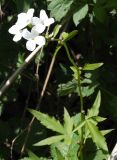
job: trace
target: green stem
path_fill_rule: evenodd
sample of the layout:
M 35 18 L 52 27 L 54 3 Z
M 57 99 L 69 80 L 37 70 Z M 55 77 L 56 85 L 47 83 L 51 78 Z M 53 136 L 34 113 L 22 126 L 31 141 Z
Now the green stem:
M 84 114 L 83 107 L 84 109 L 83 104 L 83 100 L 82 91 L 80 79 L 80 70 L 78 66 L 77 66 L 73 60 L 70 55 L 69 50 L 65 42 L 62 42 L 63 45 L 65 49 L 69 60 L 76 69 L 77 70 L 78 80 L 79 93 L 80 97 L 80 105 L 81 109 L 80 107 L 81 113 L 81 121 L 85 120 L 84 119 Z M 84 130 L 82 126 L 81 133 L 81 144 L 80 149 L 81 147 L 80 152 L 80 154 L 81 160 L 83 160 L 83 155 L 82 151 L 83 147 L 83 130 Z

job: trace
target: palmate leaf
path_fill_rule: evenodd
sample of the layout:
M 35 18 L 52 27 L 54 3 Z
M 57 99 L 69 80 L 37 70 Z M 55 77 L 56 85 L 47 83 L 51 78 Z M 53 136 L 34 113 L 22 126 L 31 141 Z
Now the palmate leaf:
M 87 119 L 85 124 L 89 130 L 93 141 L 97 146 L 98 147 L 107 152 L 108 154 L 108 150 L 107 145 L 105 139 L 105 138 L 99 130 L 97 126 L 89 120 L 88 121 Z
M 98 116 L 99 112 L 99 109 L 101 101 L 101 95 L 100 90 L 97 95 L 93 105 L 91 109 L 88 110 L 88 115 L 86 116 L 91 117 Z
M 51 16 L 53 17 L 58 21 L 59 21 L 67 14 L 70 9 L 72 4 L 73 4 L 74 0 L 51 0 L 53 1 L 49 4 L 48 9 L 49 10 L 51 11 Z
M 45 139 L 33 145 L 36 146 L 40 146 L 49 145 L 59 142 L 64 139 L 64 135 L 60 135 L 56 136 L 53 136 Z
M 34 115 L 35 118 L 36 116 L 37 120 L 39 120 L 41 124 L 45 126 L 47 128 L 62 134 L 64 134 L 64 129 L 60 122 L 53 117 L 48 116 L 48 115 L 35 110 L 31 109 L 28 110 Z

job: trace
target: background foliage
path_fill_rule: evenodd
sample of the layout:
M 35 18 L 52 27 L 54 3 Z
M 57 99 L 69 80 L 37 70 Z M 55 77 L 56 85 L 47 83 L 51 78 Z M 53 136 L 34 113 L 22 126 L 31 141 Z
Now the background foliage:
M 16 44 L 12 41 L 12 36 L 8 34 L 8 29 L 13 25 L 16 20 L 17 14 L 21 12 L 26 11 L 30 8 L 35 8 L 36 15 L 38 16 L 40 9 L 46 9 L 49 14 L 56 19 L 56 24 L 61 24 L 62 26 L 60 32 L 67 31 L 65 32 L 70 32 L 74 30 L 78 30 L 78 34 L 72 39 L 68 43 L 69 48 L 76 62 L 81 66 L 88 63 L 96 63 L 100 62 L 104 63 L 100 69 L 88 71 L 84 73 L 82 82 L 83 86 L 82 90 L 84 99 L 85 109 L 86 110 L 90 107 L 94 100 L 97 90 L 100 90 L 102 94 L 102 100 L 100 110 L 100 115 L 108 119 L 99 126 L 102 129 L 106 129 L 113 128 L 114 130 L 107 137 L 106 135 L 108 145 L 110 152 L 116 142 L 117 110 L 117 42 L 117 0 L 36 0 L 0 0 L 0 81 L 2 86 L 4 81 L 21 65 L 29 53 L 25 49 L 25 45 L 22 41 Z M 41 57 L 37 56 L 35 60 L 25 69 L 21 76 L 19 75 L 14 84 L 10 88 L 2 97 L 0 100 L 0 158 L 4 160 L 10 159 L 11 141 L 17 136 L 21 129 L 25 128 L 31 119 L 31 116 L 28 112 L 24 115 L 26 106 L 34 109 L 38 104 L 38 94 L 40 93 L 50 62 L 53 53 L 56 46 L 56 43 L 52 43 L 47 47 L 45 47 L 44 52 Z M 79 104 L 80 104 L 79 99 L 76 94 L 79 91 L 76 88 L 76 80 L 72 78 L 75 77 L 75 71 L 68 60 L 64 49 L 63 48 L 57 58 L 44 98 L 40 107 L 40 111 L 44 112 L 56 117 L 62 122 L 63 109 L 65 105 L 71 116 L 80 111 Z M 48 147 L 35 147 L 31 145 L 53 134 L 36 121 L 34 122 L 26 148 L 29 149 L 28 154 L 30 158 L 34 152 L 37 156 L 50 157 L 50 152 Z M 18 159 L 25 135 L 25 133 L 17 139 L 13 149 L 13 158 Z M 88 158 L 90 160 L 94 160 L 103 159 L 103 155 L 100 150 L 95 154 L 97 155 L 90 154 Z M 37 89 L 35 71 L 36 73 L 36 62 L 40 61 L 39 76 L 39 87 Z M 51 146 L 51 155 L 55 154 L 54 150 L 56 146 Z M 94 150 L 94 144 L 90 144 L 93 142 L 88 141 L 86 145 L 91 145 Z M 56 151 L 56 156 L 59 151 L 58 148 Z M 27 156 L 27 150 L 23 156 Z M 74 150 L 78 146 L 73 146 Z M 86 150 L 86 154 L 91 152 Z M 22 158 L 25 160 L 29 158 Z

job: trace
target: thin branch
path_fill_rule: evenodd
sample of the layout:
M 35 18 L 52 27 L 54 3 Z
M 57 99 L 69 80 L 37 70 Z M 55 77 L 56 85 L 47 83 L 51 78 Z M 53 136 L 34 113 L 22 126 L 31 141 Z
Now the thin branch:
M 50 64 L 46 78 L 41 92 L 37 107 L 36 106 L 36 110 L 38 110 L 40 106 L 40 105 L 45 93 L 45 91 L 47 87 L 48 82 L 53 68 L 56 57 L 56 56 L 58 52 L 61 48 L 63 46 L 58 46 L 56 50 L 55 51 L 54 56 L 53 54 L 52 60 Z M 23 145 L 21 151 L 21 157 L 24 152 L 28 138 L 29 138 L 30 130 L 31 132 L 32 125 L 35 119 L 35 117 L 33 117 L 28 126 L 27 132 L 24 144 Z
M 30 62 L 41 48 L 43 46 L 40 47 L 39 45 L 25 60 L 23 64 L 22 64 L 20 68 L 17 69 L 5 83 L 3 86 L 2 88 L 1 86 L 0 93 L 0 98 L 3 94 L 15 80 L 17 77 L 24 69 Z

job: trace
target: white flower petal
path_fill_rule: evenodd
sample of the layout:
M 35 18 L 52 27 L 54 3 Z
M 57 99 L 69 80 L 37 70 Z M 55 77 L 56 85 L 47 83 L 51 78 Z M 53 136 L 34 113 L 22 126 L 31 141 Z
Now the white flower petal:
M 41 23 L 40 19 L 37 17 L 33 17 L 32 20 L 32 25 L 38 25 L 36 24 Z
M 32 30 L 34 30 L 39 33 L 39 34 L 44 32 L 45 28 L 45 25 L 44 25 L 40 23 L 37 24 L 37 25 L 32 28 Z
M 31 34 L 31 38 L 33 39 L 39 35 L 39 33 L 33 28 L 32 27 Z
M 25 28 L 28 24 L 26 20 L 26 19 L 23 18 L 21 22 L 19 21 L 16 23 L 17 27 L 18 25 L 20 29 L 21 29 Z
M 48 17 L 46 13 L 45 10 L 41 10 L 40 13 L 40 18 L 43 22 L 44 21 L 48 19 Z
M 17 25 L 14 25 L 10 28 L 9 28 L 8 32 L 12 34 L 16 34 L 19 30 L 19 29 Z
M 20 39 L 21 41 L 22 35 L 22 33 L 18 32 L 20 33 L 18 33 L 13 37 L 13 41 L 18 42 Z
M 34 9 L 32 8 L 27 11 L 27 16 L 28 18 L 32 18 L 34 13 Z
M 29 51 L 33 51 L 36 47 L 36 44 L 34 40 L 29 40 L 28 42 L 27 40 L 26 47 Z
M 55 22 L 54 18 L 50 18 L 46 20 L 45 19 L 44 24 L 45 26 L 49 26 Z
M 34 40 L 36 44 L 41 45 L 39 46 L 44 46 L 46 42 L 44 37 L 42 36 L 37 36 Z
M 31 38 L 31 32 L 30 32 L 26 29 L 24 29 L 22 33 L 22 37 L 27 40 L 30 40 Z
M 18 14 L 18 20 L 16 21 L 18 21 L 27 16 L 27 14 L 25 13 L 22 13 Z

